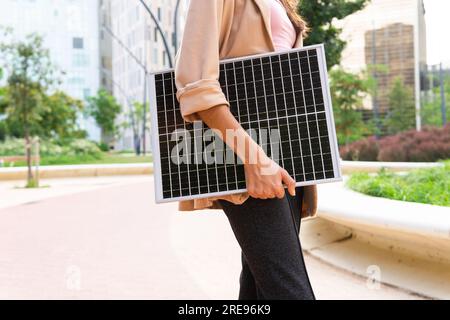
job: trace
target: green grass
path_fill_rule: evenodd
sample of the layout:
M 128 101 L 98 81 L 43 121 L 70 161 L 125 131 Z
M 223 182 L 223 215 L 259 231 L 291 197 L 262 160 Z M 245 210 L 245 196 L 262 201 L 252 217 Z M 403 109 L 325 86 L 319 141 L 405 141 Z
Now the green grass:
M 110 154 L 104 153 L 99 156 L 86 155 L 72 156 L 46 156 L 42 157 L 41 161 L 41 165 L 65 165 L 88 164 L 116 164 L 139 163 L 148 163 L 152 162 L 152 156 L 136 156 L 132 154 Z M 25 161 L 15 162 L 14 167 L 21 167 L 26 166 Z M 10 166 L 6 163 L 6 167 Z
M 403 175 L 388 172 L 383 169 L 376 175 L 370 175 L 366 173 L 358 173 L 352 175 L 346 184 L 349 188 L 362 193 L 373 196 L 405 201 L 422 203 L 443 206 L 450 206 L 450 159 L 443 162 L 445 166 L 437 168 L 415 170 Z

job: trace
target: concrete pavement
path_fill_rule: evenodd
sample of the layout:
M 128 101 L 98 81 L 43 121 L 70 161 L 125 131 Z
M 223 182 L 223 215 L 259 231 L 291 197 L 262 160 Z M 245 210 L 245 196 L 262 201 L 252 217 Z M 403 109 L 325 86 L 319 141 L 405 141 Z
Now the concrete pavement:
M 50 187 L 37 190 L 27 190 L 14 188 L 15 183 L 0 183 L 0 299 L 160 299 L 234 299 L 237 295 L 240 266 L 239 249 L 225 217 L 220 211 L 195 213 L 177 213 L 176 204 L 155 205 L 153 201 L 153 182 L 151 177 L 128 177 L 86 178 L 43 181 Z M 306 264 L 318 299 L 415 299 L 419 297 L 394 288 L 383 286 L 373 289 L 367 286 L 367 280 L 328 265 L 306 254 Z

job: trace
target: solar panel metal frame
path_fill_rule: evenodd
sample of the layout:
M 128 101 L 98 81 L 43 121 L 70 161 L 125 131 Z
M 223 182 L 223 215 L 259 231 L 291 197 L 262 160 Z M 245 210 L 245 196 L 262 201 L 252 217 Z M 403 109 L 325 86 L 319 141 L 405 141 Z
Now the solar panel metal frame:
M 295 186 L 301 186 L 325 183 L 338 182 L 343 180 L 342 175 L 334 118 L 332 107 L 328 75 L 326 64 L 325 52 L 323 44 L 322 44 L 286 50 L 259 54 L 221 60 L 219 64 L 224 64 L 232 62 L 278 55 L 282 55 L 288 53 L 316 50 L 321 81 L 321 86 L 327 126 L 329 142 L 333 164 L 334 178 L 326 178 L 318 180 L 313 180 L 297 182 Z M 166 203 L 180 201 L 206 198 L 214 196 L 222 196 L 246 192 L 246 189 L 222 191 L 205 194 L 167 198 L 163 198 L 163 185 L 161 168 L 160 149 L 158 118 L 158 111 L 156 95 L 155 75 L 173 72 L 174 68 L 169 68 L 161 71 L 153 72 L 149 74 L 150 79 L 149 84 L 150 88 L 151 138 L 153 157 L 153 165 L 155 189 L 155 203 Z

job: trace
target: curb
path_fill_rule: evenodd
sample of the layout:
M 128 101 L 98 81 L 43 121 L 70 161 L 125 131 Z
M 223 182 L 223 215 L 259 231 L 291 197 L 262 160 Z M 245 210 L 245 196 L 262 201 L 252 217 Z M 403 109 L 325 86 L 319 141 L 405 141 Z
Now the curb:
M 450 263 L 450 208 L 446 207 L 381 198 L 365 195 L 341 186 L 340 190 L 334 190 L 333 194 L 326 195 L 328 201 L 320 203 L 318 209 L 320 218 L 351 228 L 355 232 L 361 231 L 373 236 L 373 242 L 382 242 L 386 240 L 395 241 L 400 245 L 402 250 L 417 255 L 423 255 L 441 262 Z M 341 202 L 345 205 L 335 205 Z
M 39 175 L 41 179 L 60 178 L 94 177 L 99 176 L 133 175 L 149 175 L 153 173 L 153 164 L 142 163 L 144 164 L 126 164 L 84 165 L 51 166 L 43 166 L 39 168 Z M 0 168 L 0 181 L 13 180 L 22 180 L 27 178 L 27 167 L 20 167 L 18 168 Z
M 382 167 L 392 172 L 403 172 L 412 170 L 419 169 L 433 168 L 443 166 L 443 163 L 413 162 L 388 162 L 366 161 L 353 161 L 341 160 L 341 165 L 344 176 L 345 175 L 358 172 L 374 173 L 378 172 Z
M 153 174 L 153 164 L 149 163 L 143 163 L 139 164 L 108 164 L 100 165 L 96 164 L 92 165 L 71 165 L 49 166 L 40 166 L 39 173 L 41 178 L 65 178 L 88 177 L 103 176 L 126 175 L 146 175 Z M 390 171 L 397 172 L 402 172 L 416 169 L 437 167 L 443 165 L 439 163 L 406 163 L 359 161 L 341 161 L 342 173 L 346 175 L 357 172 L 365 172 L 372 173 L 377 172 L 383 167 Z M 27 171 L 26 167 L 20 167 L 16 168 L 0 168 L 0 180 L 22 180 L 27 178 Z

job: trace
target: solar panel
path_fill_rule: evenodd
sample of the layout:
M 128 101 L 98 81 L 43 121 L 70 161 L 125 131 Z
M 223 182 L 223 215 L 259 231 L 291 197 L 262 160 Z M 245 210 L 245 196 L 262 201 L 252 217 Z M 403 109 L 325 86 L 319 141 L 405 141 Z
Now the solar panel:
M 328 78 L 323 44 L 277 52 L 273 52 L 220 61 L 220 84 L 225 95 L 230 104 L 230 110 L 240 123 L 264 149 L 270 157 L 276 161 L 292 175 L 298 186 L 338 181 L 342 180 L 334 121 L 328 84 Z M 202 122 L 186 123 L 182 118 L 177 101 L 174 70 L 170 69 L 151 74 L 150 89 L 152 120 L 152 141 L 156 197 L 156 203 L 185 200 L 238 193 L 246 191 L 245 175 L 242 163 L 223 141 Z

